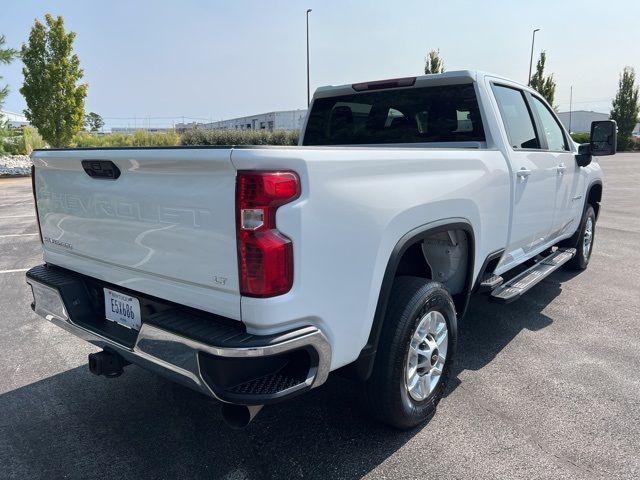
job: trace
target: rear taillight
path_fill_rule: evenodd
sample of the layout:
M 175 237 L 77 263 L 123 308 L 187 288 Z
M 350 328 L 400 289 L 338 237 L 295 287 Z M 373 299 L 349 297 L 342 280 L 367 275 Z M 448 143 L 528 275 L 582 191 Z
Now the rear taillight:
M 38 209 L 36 191 L 36 186 L 35 175 L 36 171 L 34 165 L 32 165 L 31 170 L 31 174 L 32 190 L 33 194 L 36 217 L 41 243 L 43 243 L 43 239 Z
M 276 212 L 279 207 L 294 200 L 300 195 L 300 184 L 298 176 L 292 172 L 275 172 L 241 171 L 237 175 L 236 196 L 237 218 L 237 232 L 240 284 L 241 295 L 257 297 L 269 297 L 283 294 L 290 290 L 293 282 L 293 249 L 291 240 L 278 231 L 276 225 Z

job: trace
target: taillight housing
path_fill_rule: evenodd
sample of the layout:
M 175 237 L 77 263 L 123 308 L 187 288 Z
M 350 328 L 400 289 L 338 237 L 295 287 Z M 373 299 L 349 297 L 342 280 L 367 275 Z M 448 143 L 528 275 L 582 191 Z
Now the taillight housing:
M 242 295 L 256 297 L 270 297 L 284 294 L 291 289 L 293 282 L 293 246 L 291 240 L 276 229 L 276 212 L 279 207 L 294 200 L 300 196 L 300 181 L 296 173 L 285 171 L 239 171 L 237 176 L 236 197 L 237 235 L 240 289 Z
M 34 164 L 31 167 L 31 174 L 32 190 L 33 194 L 36 217 L 41 243 L 43 243 L 43 239 L 41 226 L 39 214 L 38 210 L 36 190 L 36 181 L 35 176 L 36 172 Z

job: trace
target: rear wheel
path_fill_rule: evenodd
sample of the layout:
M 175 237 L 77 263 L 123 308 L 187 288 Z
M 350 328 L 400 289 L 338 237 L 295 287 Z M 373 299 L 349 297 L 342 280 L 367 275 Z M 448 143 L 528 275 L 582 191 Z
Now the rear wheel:
M 593 207 L 589 205 L 584 214 L 581 222 L 577 245 L 575 246 L 576 250 L 576 256 L 566 264 L 570 269 L 579 270 L 583 270 L 587 268 L 591 256 L 595 234 L 595 228 L 596 222 L 595 213 Z
M 365 402 L 369 410 L 377 419 L 394 427 L 404 429 L 418 425 L 432 416 L 445 390 L 449 376 L 457 338 L 456 312 L 451 296 L 442 284 L 416 277 L 398 277 L 394 283 L 379 343 L 372 375 L 364 386 Z

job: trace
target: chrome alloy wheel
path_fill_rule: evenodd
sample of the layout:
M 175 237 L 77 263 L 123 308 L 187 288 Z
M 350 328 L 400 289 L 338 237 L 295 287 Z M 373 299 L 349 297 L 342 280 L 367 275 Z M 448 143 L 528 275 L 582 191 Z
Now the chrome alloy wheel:
M 448 344 L 448 330 L 445 318 L 439 311 L 427 311 L 420 319 L 410 342 L 405 369 L 405 386 L 411 398 L 417 401 L 423 401 L 435 390 L 443 371 L 446 359 Z
M 586 221 L 583 240 L 583 254 L 585 259 L 589 258 L 591 248 L 593 239 L 593 232 L 594 224 L 592 218 L 589 216 Z

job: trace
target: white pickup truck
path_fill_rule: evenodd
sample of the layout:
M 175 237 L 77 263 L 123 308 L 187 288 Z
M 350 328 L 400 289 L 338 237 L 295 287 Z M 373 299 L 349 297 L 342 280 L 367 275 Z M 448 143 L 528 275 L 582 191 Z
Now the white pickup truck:
M 591 144 L 575 145 L 547 103 L 531 88 L 487 73 L 460 71 L 441 74 L 320 88 L 316 91 L 297 147 L 198 147 L 41 150 L 33 153 L 33 183 L 45 262 L 26 273 L 38 314 L 102 349 L 89 357 L 90 371 L 117 377 L 130 362 L 145 367 L 221 401 L 223 414 L 231 426 L 245 426 L 263 405 L 288 399 L 321 385 L 336 369 L 362 383 L 366 405 L 375 417 L 397 428 L 410 428 L 431 417 L 445 389 L 456 349 L 457 326 L 472 293 L 483 292 L 496 302 L 509 303 L 565 263 L 582 270 L 589 262 L 602 192 L 601 169 L 592 157 L 616 152 L 615 122 L 593 122 Z

